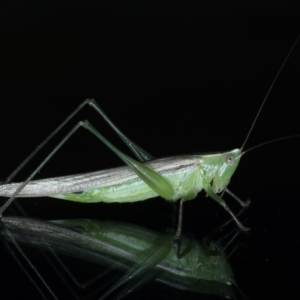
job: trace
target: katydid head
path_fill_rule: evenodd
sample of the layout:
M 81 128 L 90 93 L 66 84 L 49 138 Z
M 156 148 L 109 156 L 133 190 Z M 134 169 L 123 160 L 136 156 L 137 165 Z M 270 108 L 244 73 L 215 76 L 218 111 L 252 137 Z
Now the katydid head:
M 202 175 L 206 184 L 210 184 L 212 189 L 213 189 L 214 193 L 219 193 L 223 191 L 227 186 L 239 163 L 242 153 L 240 149 L 236 149 L 222 153 L 203 155 L 201 158 L 201 167 Z
M 239 163 L 242 154 L 240 149 L 234 149 L 234 150 L 219 154 L 219 158 L 218 167 L 212 181 L 212 188 L 215 193 L 219 193 L 224 190 L 227 186 Z

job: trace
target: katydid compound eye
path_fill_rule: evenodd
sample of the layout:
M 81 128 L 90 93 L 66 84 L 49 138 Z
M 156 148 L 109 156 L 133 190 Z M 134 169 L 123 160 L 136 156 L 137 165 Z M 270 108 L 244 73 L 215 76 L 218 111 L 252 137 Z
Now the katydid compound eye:
M 231 154 L 227 155 L 225 158 L 225 162 L 229 165 L 233 165 L 235 161 L 235 157 Z

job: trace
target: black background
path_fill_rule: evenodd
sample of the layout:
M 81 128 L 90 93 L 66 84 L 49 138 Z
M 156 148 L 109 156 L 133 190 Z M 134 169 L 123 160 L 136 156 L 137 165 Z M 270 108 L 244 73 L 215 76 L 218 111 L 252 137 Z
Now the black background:
M 223 151 L 241 147 L 263 99 L 282 63 L 299 33 L 299 7 L 288 1 L 228 1 L 63 1 L 2 1 L 0 13 L 1 46 L 0 121 L 0 174 L 3 179 L 78 105 L 86 98 L 93 97 L 105 111 L 130 138 L 156 157 L 163 157 L 181 154 Z M 244 214 L 251 220 L 247 223 L 252 229 L 250 235 L 241 237 L 250 250 L 241 253 L 233 264 L 237 282 L 250 299 L 293 298 L 298 296 L 299 242 L 298 226 L 299 139 L 292 139 L 255 150 L 244 156 L 230 185 L 231 189 L 242 198 L 252 197 L 251 208 Z M 172 225 L 172 206 L 160 199 L 133 204 L 102 204 L 92 205 L 74 204 L 52 199 L 22 200 L 28 216 L 41 219 L 82 218 L 110 219 L 134 223 L 156 230 L 161 230 Z M 300 133 L 298 110 L 300 67 L 300 45 L 298 43 L 275 85 L 245 148 L 276 138 Z M 96 139 L 82 129 L 58 153 L 36 177 L 40 178 L 98 170 L 120 165 L 120 161 Z M 200 238 L 202 234 L 229 217 L 220 207 L 201 193 L 197 199 L 186 204 L 184 214 L 184 231 Z M 6 298 L 13 298 L 15 293 L 33 295 L 35 289 L 12 260 L 2 267 L 1 289 Z M 128 151 L 106 125 L 91 109 L 85 108 L 67 129 L 80 120 L 87 119 L 121 149 Z M 23 180 L 62 137 L 62 132 L 15 180 Z M 235 212 L 240 208 L 228 200 Z M 7 253 L 3 257 L 9 260 Z

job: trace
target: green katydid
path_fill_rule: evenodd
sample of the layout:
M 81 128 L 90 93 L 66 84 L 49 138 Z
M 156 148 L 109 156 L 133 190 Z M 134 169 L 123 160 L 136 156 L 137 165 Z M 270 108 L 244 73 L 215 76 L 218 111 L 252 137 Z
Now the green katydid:
M 108 118 L 94 100 L 87 100 L 83 104 L 88 104 L 95 108 L 109 123 L 133 151 L 140 161 L 148 161 L 143 164 L 133 159 L 123 153 L 115 147 L 97 131 L 87 121 L 79 123 L 72 132 L 81 126 L 86 128 L 94 134 L 125 162 L 127 166 L 97 172 L 33 181 L 28 180 L 21 184 L 15 183 L 0 185 L 0 195 L 7 197 L 30 197 L 49 196 L 62 199 L 86 203 L 97 202 L 130 202 L 139 201 L 159 196 L 171 201 L 181 200 L 181 207 L 183 201 L 194 199 L 200 190 L 204 189 L 208 195 L 218 202 L 229 211 L 241 228 L 246 229 L 237 219 L 219 195 L 216 194 L 225 189 L 239 162 L 242 152 L 238 149 L 224 153 L 205 155 L 196 155 L 154 160 L 141 148 L 128 139 Z M 9 204 L 7 201 L 2 208 L 2 213 Z M 179 230 L 181 231 L 181 224 Z
M 22 183 L 8 183 L 0 186 L 0 196 L 11 197 L 0 209 L 0 216 L 16 197 L 36 197 L 47 196 L 67 200 L 86 203 L 105 202 L 109 203 L 116 202 L 132 202 L 144 200 L 159 196 L 169 201 L 180 200 L 180 208 L 178 229 L 175 237 L 179 238 L 182 225 L 182 210 L 183 202 L 194 198 L 202 189 L 213 199 L 225 208 L 232 216 L 240 228 L 247 230 L 236 217 L 218 193 L 227 192 L 242 205 L 247 206 L 250 201 L 244 202 L 228 190 L 227 186 L 238 165 L 243 152 L 242 151 L 247 140 L 272 88 L 288 58 L 299 38 L 298 37 L 282 65 L 273 82 L 258 112 L 241 149 L 235 149 L 228 152 L 204 155 L 193 155 L 159 159 L 155 159 L 123 134 L 107 116 L 94 100 L 87 99 L 74 111 L 48 137 L 19 167 L 12 175 L 8 177 L 7 182 L 10 182 L 16 173 L 80 110 L 87 104 L 96 110 L 113 129 L 137 157 L 138 161 L 126 155 L 114 146 L 87 121 L 79 122 L 48 156 L 38 168 Z M 35 175 L 77 129 L 82 126 L 87 129 L 109 147 L 127 166 L 97 172 L 32 181 L 31 180 Z

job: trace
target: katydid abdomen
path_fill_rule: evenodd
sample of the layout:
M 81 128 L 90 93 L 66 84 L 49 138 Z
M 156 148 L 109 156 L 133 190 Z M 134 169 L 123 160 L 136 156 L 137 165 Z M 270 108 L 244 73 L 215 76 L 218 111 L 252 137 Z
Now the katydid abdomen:
M 140 201 L 159 196 L 156 192 L 152 189 L 142 180 L 127 166 L 119 167 L 90 173 L 30 181 L 18 195 L 18 197 L 37 197 L 48 196 L 73 201 L 86 203 L 105 202 L 109 203 L 118 202 L 133 202 Z M 175 157 L 159 159 L 145 163 L 145 165 L 159 173 L 170 182 L 175 191 L 173 200 L 177 200 L 183 198 L 187 200 L 191 198 L 191 194 L 195 197 L 198 192 L 202 190 L 203 184 L 200 170 L 201 168 L 201 156 L 197 155 L 189 156 Z M 0 186 L 0 196 L 10 197 L 20 185 L 19 183 L 13 183 Z

